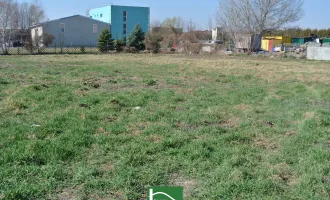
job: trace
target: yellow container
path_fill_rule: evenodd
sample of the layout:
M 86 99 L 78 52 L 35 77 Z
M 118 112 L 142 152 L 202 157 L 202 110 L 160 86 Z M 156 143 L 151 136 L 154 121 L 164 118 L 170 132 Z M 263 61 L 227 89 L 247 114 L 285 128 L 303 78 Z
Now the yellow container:
M 290 37 L 282 36 L 265 36 L 261 39 L 269 39 L 267 40 L 271 39 L 280 40 L 282 41 L 282 45 L 284 43 L 291 43 L 291 38 Z
M 275 39 L 264 39 L 263 37 L 261 45 L 262 50 L 271 52 L 274 47 L 279 44 L 283 44 L 282 41 L 283 40 Z
M 268 51 L 269 43 L 270 40 L 266 39 L 263 38 L 261 44 L 261 49 L 265 51 Z

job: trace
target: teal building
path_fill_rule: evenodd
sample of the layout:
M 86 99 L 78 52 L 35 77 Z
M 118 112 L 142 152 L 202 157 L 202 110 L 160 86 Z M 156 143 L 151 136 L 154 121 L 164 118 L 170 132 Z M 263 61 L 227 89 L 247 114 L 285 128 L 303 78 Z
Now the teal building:
M 118 5 L 111 5 L 103 7 L 89 10 L 89 13 L 90 18 L 105 22 L 110 24 L 110 29 L 113 39 L 126 39 L 132 31 L 134 27 L 138 24 L 140 25 L 144 32 L 148 32 L 150 24 L 150 8 L 146 7 L 121 6 Z

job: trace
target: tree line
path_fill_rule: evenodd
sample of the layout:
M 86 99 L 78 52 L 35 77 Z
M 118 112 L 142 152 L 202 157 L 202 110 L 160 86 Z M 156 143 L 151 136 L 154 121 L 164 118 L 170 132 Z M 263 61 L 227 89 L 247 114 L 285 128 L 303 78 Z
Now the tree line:
M 308 37 L 312 35 L 314 35 L 321 38 L 325 38 L 330 37 L 330 28 L 326 29 L 314 29 L 306 28 L 308 29 L 294 28 L 289 28 L 281 30 L 267 32 L 263 35 L 268 36 L 278 35 L 281 36 L 287 36 L 292 38 L 297 37 Z
M 99 37 L 97 46 L 100 52 L 104 52 L 103 53 L 114 50 L 118 52 L 125 51 L 131 53 L 142 51 L 146 49 L 156 53 L 160 50 L 160 38 L 153 34 L 149 33 L 144 33 L 140 25 L 138 24 L 137 24 L 132 31 L 126 41 L 121 39 L 119 39 L 113 40 L 109 29 L 104 29 Z
M 8 51 L 7 47 L 11 41 L 15 40 L 19 40 L 24 41 L 22 40 L 30 39 L 29 27 L 36 24 L 45 19 L 45 14 L 44 10 L 37 0 L 31 3 L 25 2 L 20 3 L 16 1 L 12 0 L 0 0 L 0 45 L 4 53 Z

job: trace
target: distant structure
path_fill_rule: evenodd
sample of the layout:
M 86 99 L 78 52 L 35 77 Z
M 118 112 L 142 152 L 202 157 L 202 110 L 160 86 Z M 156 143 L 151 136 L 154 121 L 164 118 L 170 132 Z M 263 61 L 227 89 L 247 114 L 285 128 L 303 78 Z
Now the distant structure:
M 104 28 L 109 28 L 110 24 L 83 16 L 79 15 L 75 15 L 67 17 L 53 20 L 51 20 L 41 23 L 34 26 L 30 27 L 32 40 L 34 46 L 43 46 L 43 38 L 42 36 L 46 33 L 51 34 L 54 38 L 51 44 L 49 44 L 49 47 L 58 47 L 87 46 L 96 46 L 99 37 L 101 33 Z
M 144 32 L 148 32 L 150 24 L 150 8 L 148 7 L 121 6 L 117 5 L 110 5 L 104 7 L 92 9 L 89 12 L 90 18 L 102 21 L 110 24 L 110 28 L 113 39 L 122 39 L 126 40 L 126 39 L 132 31 L 135 26 L 139 24 Z
M 220 37 L 221 31 L 220 27 L 215 27 L 217 28 L 213 28 L 212 31 L 212 40 L 215 41 L 220 40 Z

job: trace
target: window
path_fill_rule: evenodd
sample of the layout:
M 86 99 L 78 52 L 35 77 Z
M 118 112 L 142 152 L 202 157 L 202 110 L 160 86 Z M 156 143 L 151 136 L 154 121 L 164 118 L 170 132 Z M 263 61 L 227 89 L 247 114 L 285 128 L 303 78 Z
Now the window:
M 60 23 L 60 29 L 63 34 L 65 31 L 65 24 L 64 23 Z
M 123 21 L 126 22 L 127 20 L 127 12 L 125 11 L 123 11 Z
M 123 34 L 125 35 L 127 32 L 127 25 L 125 24 L 123 24 Z
M 98 29 L 98 28 L 97 24 L 93 24 L 93 33 L 97 33 Z
M 92 18 L 92 16 L 89 17 Z
M 103 16 L 103 14 L 100 14 L 100 18 L 104 17 Z

